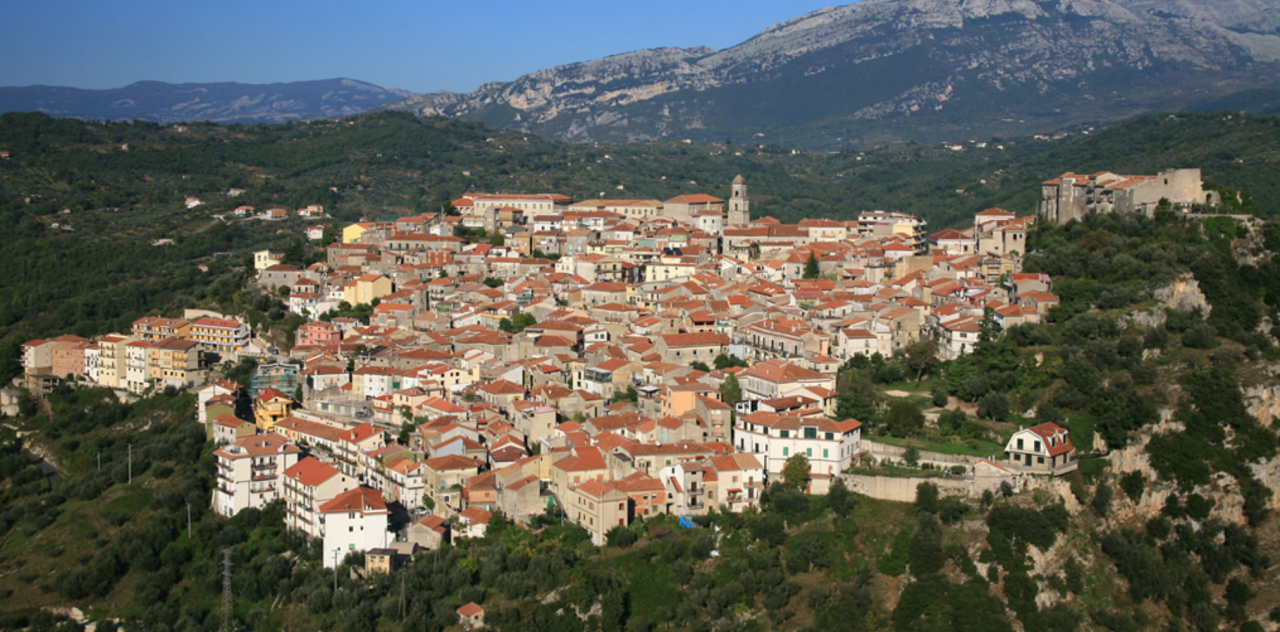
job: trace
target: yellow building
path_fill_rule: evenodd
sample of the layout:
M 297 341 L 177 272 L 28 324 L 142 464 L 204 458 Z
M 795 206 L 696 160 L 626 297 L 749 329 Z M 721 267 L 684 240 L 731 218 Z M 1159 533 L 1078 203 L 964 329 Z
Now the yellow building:
M 147 350 L 148 377 L 159 384 L 175 386 L 179 388 L 189 388 L 195 386 L 200 368 L 201 351 L 196 343 L 189 340 L 169 339 L 152 344 Z
M 211 350 L 223 354 L 238 354 L 250 341 L 251 333 L 247 325 L 236 320 L 226 319 L 200 318 L 191 325 L 189 338 Z
M 359 244 L 364 234 L 369 228 L 371 224 L 365 223 L 357 223 L 342 228 L 342 242 L 345 244 Z
M 293 407 L 296 403 L 294 399 L 273 388 L 267 388 L 260 392 L 257 399 L 254 403 L 254 410 L 255 424 L 262 430 L 269 433 L 274 431 L 276 424 L 290 415 Z
M 353 280 L 344 286 L 344 301 L 353 306 L 371 303 L 375 298 L 379 299 L 393 293 L 393 285 L 390 279 L 379 274 L 367 274 Z
M 155 317 L 146 317 L 133 321 L 131 333 L 135 338 L 145 341 L 157 341 L 176 338 L 183 339 L 189 338 L 192 323 L 186 320 Z

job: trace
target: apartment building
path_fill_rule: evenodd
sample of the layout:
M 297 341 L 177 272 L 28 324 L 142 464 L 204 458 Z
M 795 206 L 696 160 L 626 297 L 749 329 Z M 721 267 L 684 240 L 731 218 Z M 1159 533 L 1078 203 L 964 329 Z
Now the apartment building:
M 283 496 L 286 506 L 285 522 L 288 527 L 302 532 L 309 536 L 316 537 L 322 536 L 319 507 L 341 494 L 355 488 L 356 484 L 351 478 L 343 475 L 337 468 L 308 455 L 284 471 L 283 484 Z
M 201 318 L 191 323 L 188 337 L 208 351 L 214 352 L 225 358 L 234 358 L 250 343 L 251 333 L 247 325 L 236 320 L 208 318 Z
M 213 450 L 216 461 L 216 476 L 212 502 L 215 511 L 224 517 L 232 517 L 245 508 L 261 509 L 279 497 L 279 481 L 281 474 L 299 460 L 302 450 L 279 434 L 264 434 L 245 438 Z

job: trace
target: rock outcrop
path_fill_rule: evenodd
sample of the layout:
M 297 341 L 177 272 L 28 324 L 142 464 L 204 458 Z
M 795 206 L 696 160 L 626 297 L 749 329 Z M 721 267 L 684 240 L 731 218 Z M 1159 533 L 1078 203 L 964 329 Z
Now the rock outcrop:
M 1164 110 L 1205 102 L 1242 89 L 1277 86 L 1274 65 L 1280 58 L 1280 34 L 1267 26 L 1278 21 L 1273 2 L 1238 0 L 1226 8 L 1209 0 L 865 0 L 855 4 L 824 9 L 770 27 L 739 45 L 720 51 L 703 48 L 667 48 L 637 51 L 536 72 L 506 83 L 488 83 L 467 96 L 449 93 L 420 95 L 388 107 L 428 114 L 461 116 L 516 129 L 541 132 L 572 141 L 642 140 L 675 137 L 722 140 L 727 136 L 773 141 L 782 134 L 792 144 L 837 144 L 888 132 L 915 140 L 968 138 L 978 129 L 1015 134 L 1033 126 L 1126 117 L 1146 110 L 1136 104 L 1145 96 L 1160 96 L 1153 106 Z

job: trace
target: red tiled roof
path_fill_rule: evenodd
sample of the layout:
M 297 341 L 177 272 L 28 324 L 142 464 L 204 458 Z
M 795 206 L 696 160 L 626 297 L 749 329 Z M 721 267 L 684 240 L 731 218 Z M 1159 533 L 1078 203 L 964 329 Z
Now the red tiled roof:
M 285 477 L 295 480 L 308 487 L 313 487 L 322 483 L 339 474 L 338 469 L 309 456 L 302 459 L 284 472 Z
M 357 511 L 364 513 L 387 513 L 388 509 L 381 492 L 377 490 L 365 488 L 357 488 L 336 496 L 330 501 L 320 506 L 319 513 L 343 513 Z

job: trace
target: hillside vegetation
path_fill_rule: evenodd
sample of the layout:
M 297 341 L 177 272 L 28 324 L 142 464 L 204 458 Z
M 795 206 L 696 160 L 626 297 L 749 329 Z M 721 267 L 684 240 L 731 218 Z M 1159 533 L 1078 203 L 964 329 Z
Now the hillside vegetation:
M 886 405 L 880 388 L 914 374 L 908 357 L 848 363 L 841 378 L 840 406 L 857 408 L 871 437 L 932 435 L 938 441 L 981 435 L 1006 424 L 1055 421 L 1068 427 L 1085 460 L 1062 484 L 1020 493 L 1007 487 L 979 498 L 946 498 L 924 478 L 913 505 L 879 502 L 837 488 L 825 497 L 805 496 L 794 481 L 773 482 L 759 510 L 699 518 L 700 529 L 681 529 L 669 518 L 654 518 L 609 533 L 609 545 L 596 550 L 583 531 L 550 515 L 528 530 L 496 519 L 485 537 L 419 555 L 404 571 L 368 579 L 323 570 L 319 551 L 284 532 L 279 506 L 223 520 L 208 510 L 213 464 L 189 395 L 166 390 L 134 404 L 121 404 L 103 391 L 64 384 L 50 397 L 47 411 L 28 401 L 13 426 L 29 433 L 21 440 L 6 429 L 0 475 L 0 627 L 54 628 L 58 619 L 39 608 L 78 605 L 97 617 L 118 617 L 153 630 L 220 629 L 221 550 L 232 550 L 234 617 L 251 629 L 437 630 L 454 624 L 454 608 L 471 601 L 486 604 L 488 624 L 500 630 L 1070 630 L 1261 629 L 1261 622 L 1280 614 L 1280 590 L 1271 564 L 1280 557 L 1275 527 L 1276 433 L 1274 418 L 1257 417 L 1245 389 L 1276 386 L 1270 369 L 1279 355 L 1274 337 L 1257 326 L 1278 315 L 1274 254 L 1280 246 L 1280 223 L 1183 217 L 1164 211 L 1155 217 L 1107 216 L 1035 231 L 1036 254 L 1027 267 L 1055 274 L 1064 302 L 1047 324 L 1016 327 L 998 338 L 992 329 L 973 355 L 924 369 L 919 387 L 979 404 L 977 418 L 955 409 L 927 427 L 899 423 L 901 405 Z M 1200 281 L 1209 311 L 1160 308 L 1152 292 L 1189 273 Z M 26 458 L 33 449 L 50 456 L 67 478 L 52 486 Z M 1161 316 L 1143 323 L 1133 315 L 1153 309 Z

